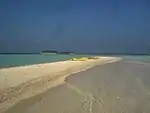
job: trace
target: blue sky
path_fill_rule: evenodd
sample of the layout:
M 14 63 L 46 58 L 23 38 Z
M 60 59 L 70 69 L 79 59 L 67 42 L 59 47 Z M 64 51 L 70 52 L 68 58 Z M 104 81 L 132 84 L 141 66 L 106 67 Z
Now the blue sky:
M 62 51 L 67 51 L 90 52 L 125 52 L 146 53 L 150 47 L 150 4 L 149 0 L 0 0 L 0 48 L 0 52 L 21 52 L 19 51 L 28 52 L 39 51 L 45 49 L 56 49 Z

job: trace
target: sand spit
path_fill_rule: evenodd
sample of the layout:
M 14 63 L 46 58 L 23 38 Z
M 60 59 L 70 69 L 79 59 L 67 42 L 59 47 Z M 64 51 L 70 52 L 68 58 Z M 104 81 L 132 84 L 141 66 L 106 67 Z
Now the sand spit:
M 51 88 L 55 87 L 64 83 L 66 81 L 64 81 L 67 76 L 80 71 L 83 71 L 91 67 L 102 64 L 114 62 L 120 60 L 121 60 L 121 58 L 109 57 L 99 57 L 101 58 L 96 60 L 82 61 L 65 61 L 52 63 L 48 63 L 35 65 L 26 66 L 0 69 L 0 112 L 3 112 L 14 105 L 18 102 L 24 99 L 26 99 L 46 91 Z

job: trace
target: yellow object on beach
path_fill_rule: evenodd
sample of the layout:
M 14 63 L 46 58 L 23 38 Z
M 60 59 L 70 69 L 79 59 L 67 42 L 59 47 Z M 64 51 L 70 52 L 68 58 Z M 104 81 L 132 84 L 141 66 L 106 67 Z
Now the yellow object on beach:
M 90 60 L 86 57 L 81 57 L 83 58 L 72 58 L 73 61 L 83 61 Z

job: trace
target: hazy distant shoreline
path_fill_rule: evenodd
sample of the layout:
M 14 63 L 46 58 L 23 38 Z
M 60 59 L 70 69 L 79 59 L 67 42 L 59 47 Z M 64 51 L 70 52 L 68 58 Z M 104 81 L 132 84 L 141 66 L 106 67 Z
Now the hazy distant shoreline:
M 150 55 L 149 53 L 102 53 L 104 52 L 100 53 L 89 53 L 79 52 L 75 52 L 75 54 L 84 55 L 145 55 L 143 56 L 147 55 L 145 56 Z M 33 54 L 39 54 L 40 56 L 40 52 L 23 52 L 25 53 L 17 52 L 1 52 L 0 55 L 4 55 L 2 54 L 6 55 L 10 55 L 8 54 L 13 55 L 11 54 L 20 55 L 24 54 L 23 55 L 27 54 L 31 55 L 29 54 L 33 55 L 31 54 L 35 55 Z M 61 52 L 58 52 L 58 54 L 61 53 Z M 62 53 L 63 53 L 64 52 L 62 52 Z

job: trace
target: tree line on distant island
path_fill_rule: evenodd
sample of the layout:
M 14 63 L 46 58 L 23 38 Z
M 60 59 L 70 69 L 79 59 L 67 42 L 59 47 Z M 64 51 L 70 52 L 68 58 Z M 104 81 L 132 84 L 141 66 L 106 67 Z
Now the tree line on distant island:
M 41 54 L 49 53 L 60 54 L 74 54 L 74 52 L 61 52 L 53 50 L 44 50 L 46 51 L 42 51 Z

